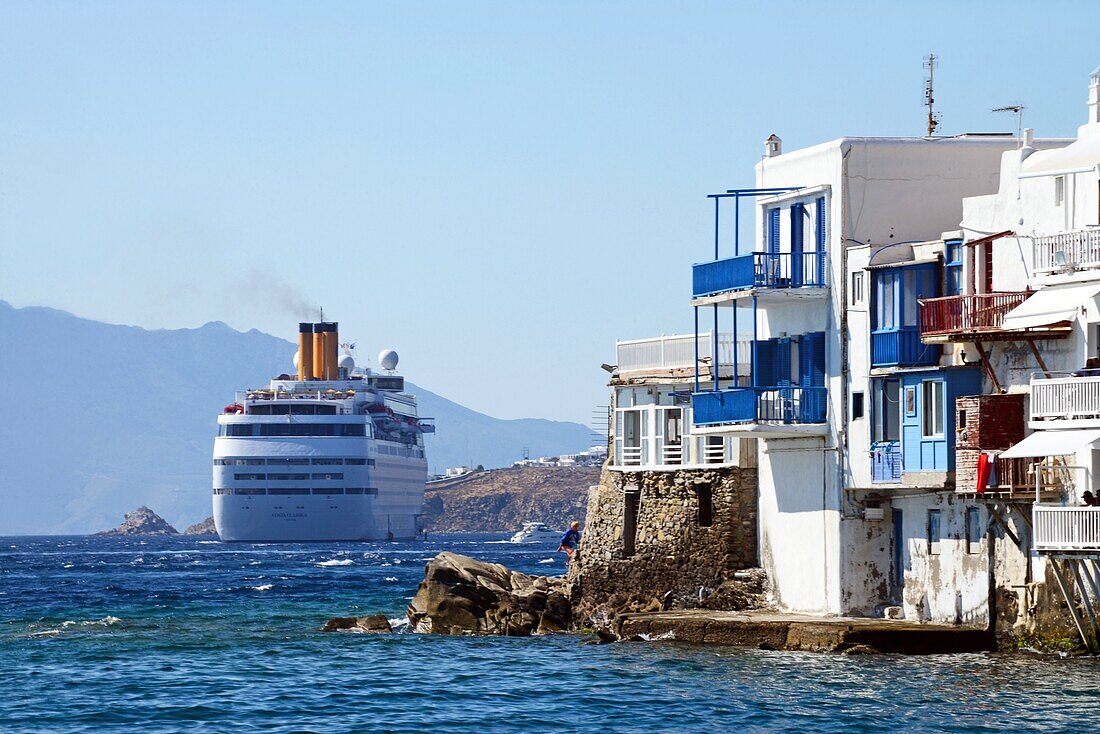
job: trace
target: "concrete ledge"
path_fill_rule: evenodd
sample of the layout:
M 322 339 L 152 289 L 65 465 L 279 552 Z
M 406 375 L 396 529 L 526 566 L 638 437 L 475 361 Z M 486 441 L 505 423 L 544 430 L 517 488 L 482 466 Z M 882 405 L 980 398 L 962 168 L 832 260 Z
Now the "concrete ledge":
M 726 612 L 699 610 L 623 614 L 616 618 L 615 630 L 621 639 L 665 637 L 688 643 L 742 646 L 770 649 L 825 652 L 830 651 L 842 652 L 857 647 L 863 652 L 911 654 L 942 654 L 992 651 L 996 649 L 994 639 L 986 629 L 882 619 L 843 617 L 824 617 L 766 612 Z

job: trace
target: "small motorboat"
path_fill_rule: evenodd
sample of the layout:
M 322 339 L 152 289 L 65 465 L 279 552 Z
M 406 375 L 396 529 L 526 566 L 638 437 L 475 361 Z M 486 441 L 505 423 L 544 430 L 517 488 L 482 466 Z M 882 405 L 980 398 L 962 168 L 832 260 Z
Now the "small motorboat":
M 563 531 L 553 529 L 541 522 L 525 522 L 521 530 L 515 533 L 510 540 L 511 543 L 529 543 L 558 541 L 562 535 Z

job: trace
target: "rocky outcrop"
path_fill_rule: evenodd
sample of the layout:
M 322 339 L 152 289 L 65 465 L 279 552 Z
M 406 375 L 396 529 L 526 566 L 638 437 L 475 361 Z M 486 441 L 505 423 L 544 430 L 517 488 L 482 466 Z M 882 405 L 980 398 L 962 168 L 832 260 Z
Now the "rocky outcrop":
M 751 452 L 742 451 L 743 466 L 685 470 L 625 472 L 605 469 L 598 484 L 591 489 L 579 561 L 569 570 L 579 595 L 574 611 L 576 619 L 588 626 L 623 612 L 695 608 L 737 610 L 762 606 L 766 596 L 766 577 L 762 572 L 749 570 L 757 563 L 757 473 Z
M 501 565 L 479 561 L 469 557 L 449 552 L 442 552 L 427 564 L 424 578 L 406 612 L 414 632 L 456 635 L 471 634 L 491 634 L 517 636 L 557 632 L 570 628 L 572 612 L 567 581 L 562 577 L 534 577 L 512 571 Z
M 143 535 L 148 536 L 163 536 L 178 535 L 178 531 L 148 507 L 143 506 L 125 514 L 124 521 L 117 528 L 96 533 L 101 536 Z
M 211 516 L 198 523 L 191 525 L 181 533 L 183 535 L 217 535 L 213 517 Z
M 565 529 L 572 520 L 584 522 L 588 489 L 599 481 L 599 467 L 566 466 L 562 467 L 528 467 L 501 469 L 479 473 L 466 481 L 437 488 L 428 487 L 425 494 L 424 520 L 429 530 L 436 532 L 515 532 L 527 521 L 542 521 L 553 527 Z
M 385 615 L 378 614 L 362 617 L 339 617 L 328 620 L 322 628 L 323 632 L 340 631 L 345 631 L 361 633 L 377 634 L 393 632 L 392 627 Z

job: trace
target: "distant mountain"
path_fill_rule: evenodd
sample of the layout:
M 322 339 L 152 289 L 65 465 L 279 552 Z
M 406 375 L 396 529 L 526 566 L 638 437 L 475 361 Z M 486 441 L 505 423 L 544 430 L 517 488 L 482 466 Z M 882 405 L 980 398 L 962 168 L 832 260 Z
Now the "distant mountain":
M 0 300 L 0 381 L 6 393 L 0 432 L 0 494 L 5 508 L 0 514 L 0 535 L 31 533 L 87 533 L 114 525 L 124 513 L 141 504 L 151 507 L 179 528 L 210 515 L 211 451 L 217 415 L 238 389 L 263 384 L 272 376 L 290 370 L 295 344 L 255 330 L 242 333 L 216 321 L 195 329 L 153 330 L 95 322 L 55 309 L 32 307 L 17 309 Z M 579 424 L 536 419 L 502 420 L 481 414 L 409 383 L 408 388 L 419 397 L 421 415 L 435 418 L 438 433 L 427 440 L 429 463 L 434 469 L 476 462 L 490 468 L 510 465 L 528 447 L 535 456 L 581 451 L 589 445 L 589 429 Z

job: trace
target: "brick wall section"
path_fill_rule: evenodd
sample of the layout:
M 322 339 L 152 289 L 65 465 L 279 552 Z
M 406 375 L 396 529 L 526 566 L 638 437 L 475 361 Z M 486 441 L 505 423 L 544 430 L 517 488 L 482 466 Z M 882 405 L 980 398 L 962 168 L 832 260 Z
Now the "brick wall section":
M 1023 440 L 1026 423 L 1025 403 L 1027 395 L 1015 394 L 972 396 L 961 397 L 956 400 L 956 411 L 966 411 L 965 423 L 958 426 L 963 429 L 956 434 L 956 488 L 960 491 L 973 491 L 976 486 L 978 454 L 982 451 L 1002 451 Z
M 600 483 L 590 490 L 580 561 L 572 567 L 570 575 L 579 598 L 576 608 L 581 619 L 599 611 L 616 611 L 652 603 L 670 591 L 679 598 L 698 594 L 698 588 L 716 589 L 736 571 L 757 566 L 757 469 L 732 467 L 728 468 L 673 471 L 621 472 L 604 469 Z M 639 493 L 634 555 L 624 555 L 624 518 L 628 492 Z M 711 526 L 699 526 L 700 489 L 711 492 L 713 516 Z

